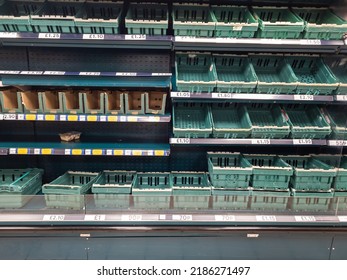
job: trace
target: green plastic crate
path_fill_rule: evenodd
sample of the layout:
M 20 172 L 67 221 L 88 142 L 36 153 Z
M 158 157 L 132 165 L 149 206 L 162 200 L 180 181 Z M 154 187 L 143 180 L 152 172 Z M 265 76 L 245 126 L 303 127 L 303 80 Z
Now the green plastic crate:
M 62 113 L 64 112 L 63 103 L 63 92 L 57 91 L 42 91 L 37 94 L 41 95 L 43 106 L 43 110 L 45 113 L 49 113 L 53 114 Z
M 39 113 L 43 113 L 44 111 L 43 103 L 42 99 L 42 95 L 38 94 L 39 93 L 35 90 L 30 90 L 26 91 L 20 91 L 22 103 L 23 105 L 24 113 L 32 113 L 36 114 Z
M 257 84 L 257 77 L 254 69 L 247 56 L 237 55 L 217 54 L 212 56 L 216 67 L 217 81 L 216 88 L 218 92 L 239 93 L 250 93 L 254 92 Z
M 219 103 L 217 104 L 212 104 L 211 109 L 212 123 L 213 137 L 218 138 L 248 138 L 251 134 L 252 124 L 249 117 L 247 110 L 245 106 L 236 106 L 232 104 L 228 103 Z
M 201 103 L 174 103 L 173 106 L 173 133 L 175 137 L 192 138 L 208 138 L 212 133 L 212 123 L 210 109 L 208 105 Z
M 105 93 L 101 90 L 87 90 L 83 91 L 79 91 L 82 93 L 82 98 L 84 106 L 84 112 L 90 114 L 105 114 Z
M 294 174 L 291 179 L 290 184 L 293 189 L 298 193 L 301 191 L 306 192 L 325 192 L 329 191 L 332 187 L 333 180 L 336 175 L 336 168 L 332 166 L 328 165 L 317 159 L 311 156 L 297 156 L 289 155 L 280 157 L 287 163 L 292 166 L 294 170 Z
M 131 194 L 131 189 L 135 182 L 136 178 L 136 171 L 116 171 L 104 170 L 98 177 L 92 186 L 92 193 L 97 194 Z
M 122 11 L 122 2 L 101 1 L 97 1 L 87 0 L 82 9 L 80 9 L 75 18 L 75 25 L 79 32 L 85 34 L 119 34 L 119 30 L 120 18 Z
M 248 107 L 247 109 L 252 125 L 252 129 L 251 138 L 284 138 L 288 136 L 290 132 L 290 127 L 278 104 L 270 106 L 262 104 L 257 104 Z
M 265 38 L 278 39 L 295 39 L 300 37 L 302 32 L 304 29 L 304 21 L 296 15 L 290 11 L 288 7 L 252 7 L 254 17 L 259 21 L 259 27 L 260 31 L 258 32 L 257 37 Z
M 171 172 L 172 191 L 174 204 L 174 209 L 205 209 L 209 208 L 209 202 L 211 194 L 211 187 L 208 181 L 207 174 L 203 172 Z
M 84 112 L 83 103 L 83 93 L 77 90 L 67 90 L 62 92 L 63 109 L 64 113 L 73 114 L 80 114 Z
M 293 171 L 292 167 L 279 157 L 274 155 L 259 155 L 252 154 L 243 156 L 251 163 L 252 167 L 252 171 L 251 186 L 254 190 L 271 191 L 289 191 L 289 182 L 292 175 Z
M 305 212 L 326 212 L 330 209 L 330 205 L 332 201 L 333 197 L 333 193 L 331 192 L 295 192 L 294 191 L 293 196 L 292 210 L 296 211 Z
M 6 113 L 23 113 L 23 106 L 20 92 L 15 88 L 9 88 L 0 91 L 0 100 L 1 112 Z
M 165 114 L 165 111 L 167 94 L 166 92 L 156 91 L 148 91 L 150 92 L 145 92 L 145 113 L 148 114 L 156 114 L 161 115 Z
M 347 192 L 335 191 L 334 194 L 334 198 L 332 199 L 331 200 L 330 210 L 332 210 L 336 212 L 342 212 L 346 213 L 347 211 Z
M 311 7 L 307 8 L 296 8 L 292 9 L 295 14 L 305 21 L 305 30 L 303 38 L 312 39 L 321 39 L 326 40 L 333 39 L 337 40 L 342 39 L 345 33 L 347 33 L 347 21 L 346 21 L 335 14 L 328 8 L 314 8 Z
M 210 53 L 186 53 L 176 52 L 175 61 L 176 85 L 178 91 L 201 92 L 213 92 L 216 86 L 217 76 L 215 66 Z
M 246 191 L 235 190 L 231 190 L 223 192 L 224 194 L 220 193 L 218 190 L 216 193 L 213 187 L 212 191 L 213 195 L 212 197 L 213 201 L 212 206 L 214 210 L 245 210 L 249 209 L 251 194 L 252 192 L 248 190 Z M 224 216 L 225 215 L 221 215 L 221 221 L 229 221 L 228 219 L 228 215 Z
M 105 113 L 107 114 L 114 115 L 121 114 L 125 114 L 125 105 L 124 94 L 127 92 L 121 91 L 112 91 L 106 90 L 108 91 L 104 91 L 105 95 Z
M 343 57 L 339 56 L 341 57 L 333 57 L 333 61 L 329 61 L 329 57 L 324 60 L 327 64 L 329 68 L 334 75 L 336 79 L 339 84 L 338 87 L 335 92 L 337 94 L 347 95 L 347 58 Z
M 137 173 L 137 177 L 134 185 L 132 189 L 132 193 L 134 202 L 134 208 L 141 209 L 169 209 L 171 200 L 172 190 L 170 179 L 170 173 Z
M 30 201 L 31 198 L 41 190 L 43 170 L 41 169 L 0 169 L 0 208 L 20 208 Z
M 158 35 L 167 35 L 168 25 L 168 8 L 167 4 L 161 3 L 131 3 L 128 10 L 127 14 L 125 18 L 125 25 L 128 34 L 135 34 Z
M 323 139 L 327 137 L 331 132 L 331 128 L 321 111 L 316 105 L 310 106 L 305 106 L 296 105 L 292 106 L 284 106 L 285 113 L 288 117 L 288 122 L 291 128 L 291 134 L 292 138 L 315 139 Z
M 253 191 L 252 193 L 250 206 L 251 210 L 270 211 L 284 211 L 290 208 L 290 203 L 291 193 L 288 189 L 288 191 L 275 191 L 277 192 L 269 191 Z
M 173 3 L 173 10 L 172 14 L 174 35 L 177 36 L 185 36 L 208 37 L 213 37 L 216 22 L 208 5 L 204 4 L 177 4 Z
M 145 114 L 145 92 L 141 91 L 133 91 L 129 92 L 125 92 L 124 94 L 125 102 L 125 112 L 126 114 L 135 115 Z
M 211 182 L 213 187 L 212 190 L 213 195 L 228 195 L 229 190 L 246 190 L 250 186 L 250 182 L 252 173 L 252 166 L 247 159 L 246 159 L 239 153 L 207 152 L 208 165 L 208 169 L 210 177 Z
M 335 107 L 330 107 L 326 109 L 327 117 L 328 115 L 328 120 L 332 130 L 332 134 L 330 138 L 333 139 L 346 139 L 347 135 L 346 124 L 347 126 L 347 113 L 345 109 L 344 108 L 340 108 L 337 106 L 333 106 Z
M 333 93 L 337 88 L 339 84 L 334 75 L 328 67 L 320 57 L 315 55 L 306 55 L 298 56 L 286 55 L 286 60 L 290 65 L 298 79 L 298 84 L 295 92 L 298 94 L 323 95 L 328 95 Z
M 123 194 L 118 194 L 106 193 L 108 194 L 100 193 L 95 193 L 94 196 L 94 201 L 96 208 L 101 209 L 115 210 L 120 209 L 129 209 L 130 207 L 130 197 L 131 197 L 128 193 L 127 195 Z
M 253 38 L 255 35 L 255 33 L 258 29 L 258 21 L 254 18 L 252 14 L 247 7 L 241 6 L 227 6 L 220 5 L 216 6 L 211 6 L 212 11 L 212 15 L 216 23 L 215 30 L 215 37 L 243 38 Z
M 256 92 L 260 93 L 277 94 L 293 94 L 296 89 L 298 80 L 289 64 L 282 55 L 250 55 L 250 59 L 253 65 L 257 78 L 258 82 L 257 83 Z
M 30 16 L 30 22 L 32 27 L 34 28 L 35 32 L 50 33 L 78 33 L 78 29 L 75 25 L 76 16 L 82 8 L 84 4 L 84 1 L 66 0 L 62 0 L 58 1 L 54 0 L 47 0 L 43 6 Z

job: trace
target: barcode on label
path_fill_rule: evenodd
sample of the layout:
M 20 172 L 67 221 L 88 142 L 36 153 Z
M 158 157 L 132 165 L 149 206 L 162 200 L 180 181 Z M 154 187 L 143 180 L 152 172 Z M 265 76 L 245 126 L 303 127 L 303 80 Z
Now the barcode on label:
M 44 215 L 43 217 L 43 221 L 64 221 L 65 217 L 65 215 Z
M 313 216 L 295 216 L 295 220 L 298 222 L 315 222 L 316 220 L 317 219 Z
M 172 220 L 181 221 L 191 221 L 193 220 L 193 216 L 191 215 L 181 214 L 183 215 L 174 215 L 172 216 Z
M 121 215 L 121 220 L 124 221 L 142 221 L 142 215 L 134 214 L 132 215 Z

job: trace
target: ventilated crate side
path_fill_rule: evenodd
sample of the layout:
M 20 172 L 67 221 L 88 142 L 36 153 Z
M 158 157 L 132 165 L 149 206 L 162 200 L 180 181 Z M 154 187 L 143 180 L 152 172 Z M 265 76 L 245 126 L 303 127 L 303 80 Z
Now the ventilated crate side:
M 49 113 L 53 114 L 62 113 L 64 112 L 63 103 L 63 94 L 62 92 L 52 91 L 42 91 L 44 92 L 40 92 L 37 94 L 41 95 L 43 106 L 43 110 L 45 113 Z
M 84 209 L 86 204 L 86 200 L 84 195 L 72 194 L 67 195 L 65 194 L 60 194 L 48 193 L 50 194 L 45 194 L 45 201 L 47 208 L 67 209 L 78 210 Z
M 125 105 L 124 94 L 128 92 L 118 91 L 104 91 L 105 93 L 105 113 L 108 114 L 114 115 L 121 114 L 125 114 Z
M 21 98 L 24 110 L 24 113 L 35 113 L 35 114 L 39 113 L 43 113 L 44 109 L 43 104 L 42 95 L 38 94 L 38 92 L 34 90 L 30 91 L 24 91 L 20 92 L 21 96 Z
M 92 186 L 92 193 L 97 194 L 130 194 L 136 179 L 136 171 L 103 171 L 98 177 Z
M 148 91 L 150 92 L 145 92 L 145 113 L 148 114 L 157 114 L 161 115 L 165 114 L 165 111 L 167 94 L 166 92 L 156 91 Z
M 343 191 L 335 191 L 333 194 L 334 197 L 331 199 L 330 210 L 341 213 L 342 212 L 346 213 L 347 211 L 347 192 Z
M 123 209 L 129 209 L 130 207 L 130 195 L 128 194 L 118 194 L 106 193 L 108 194 L 100 193 L 96 193 L 95 192 L 94 197 L 95 206 L 100 209 L 108 209 L 112 210 Z
M 327 116 L 328 117 L 327 122 L 331 127 L 332 133 L 330 138 L 333 139 L 345 139 L 347 135 L 346 127 L 347 121 L 347 115 L 346 111 L 335 107 L 330 107 L 325 111 Z
M 231 190 L 225 190 L 227 189 L 213 187 L 212 192 L 213 196 L 212 197 L 213 201 L 212 202 L 212 206 L 214 210 L 245 210 L 249 209 L 251 194 L 253 192 L 249 191 Z
M 292 208 L 294 211 L 311 212 L 313 211 L 324 212 L 328 211 L 333 198 L 333 193 L 331 192 L 294 192 L 293 202 L 292 204 Z
M 101 90 L 90 90 L 92 91 L 86 90 L 88 91 L 81 91 L 83 100 L 84 108 L 85 113 L 92 114 L 105 114 L 105 93 Z
M 341 192 L 347 191 L 347 156 L 342 156 L 340 162 L 340 164 L 337 170 L 334 188 L 336 192 Z
M 11 88 L 0 91 L 0 100 L 1 112 L 6 113 L 23 113 L 23 106 L 20 92 L 15 88 Z
M 83 101 L 83 93 L 78 91 L 72 90 L 67 90 L 62 92 L 63 109 L 64 113 L 73 114 L 80 114 L 84 112 Z
M 335 57 L 333 62 L 328 64 L 329 68 L 334 75 L 339 85 L 335 92 L 337 94 L 347 94 L 347 58 L 345 57 L 339 57 L 337 58 Z
M 253 191 L 252 193 L 250 206 L 251 210 L 272 211 L 284 211 L 290 208 L 290 199 L 291 195 L 290 191 L 279 191 L 275 192 L 271 191 Z

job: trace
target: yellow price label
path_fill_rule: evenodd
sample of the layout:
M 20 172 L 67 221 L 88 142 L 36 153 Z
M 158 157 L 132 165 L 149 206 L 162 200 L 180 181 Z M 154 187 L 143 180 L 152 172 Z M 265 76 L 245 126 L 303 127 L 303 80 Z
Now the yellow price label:
M 117 156 L 122 156 L 124 152 L 123 150 L 114 150 L 114 155 Z
M 97 116 L 87 116 L 87 121 L 93 122 L 97 121 Z
M 34 114 L 27 114 L 26 116 L 26 120 L 27 120 L 31 121 L 36 120 L 36 115 Z
M 44 155 L 51 155 L 52 153 L 52 149 L 49 149 L 45 148 L 47 149 L 41 149 L 41 154 Z
M 142 151 L 140 150 L 133 150 L 132 154 L 134 155 L 132 156 L 141 156 L 142 155 Z
M 92 151 L 92 155 L 102 155 L 103 153 L 104 152 L 100 149 L 95 149 L 93 150 Z
M 80 149 L 72 149 L 72 155 L 82 155 L 82 150 Z
M 108 122 L 117 122 L 118 120 L 118 116 L 108 116 Z
M 154 152 L 155 156 L 164 156 L 165 152 L 164 154 L 164 150 L 155 150 Z
M 55 121 L 55 115 L 46 115 L 45 118 L 46 121 Z
M 78 121 L 78 116 L 76 115 L 68 115 L 68 121 Z
M 128 118 L 128 122 L 137 122 L 137 120 L 138 118 L 133 116 L 129 116 Z
M 28 149 L 26 148 L 18 148 L 17 150 L 17 154 L 26 155 L 28 154 Z

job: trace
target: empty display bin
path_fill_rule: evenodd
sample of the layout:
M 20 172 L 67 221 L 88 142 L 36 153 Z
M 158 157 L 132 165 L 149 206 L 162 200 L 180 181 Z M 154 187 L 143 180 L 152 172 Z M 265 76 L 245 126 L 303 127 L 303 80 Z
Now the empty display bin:
M 138 115 L 141 114 L 145 114 L 145 92 L 139 91 L 129 91 L 131 92 L 126 92 L 124 93 L 125 101 L 125 113 L 128 114 Z
M 173 197 L 174 201 L 174 209 L 205 209 L 209 208 L 209 202 L 211 194 L 211 187 L 208 181 L 207 174 L 202 172 L 171 172 L 172 190 Z
M 290 127 L 286 119 L 278 105 L 273 105 L 258 104 L 247 107 L 248 114 L 252 124 L 252 130 L 251 137 L 256 138 L 284 138 L 288 136 L 290 132 Z
M 325 40 L 334 39 L 338 40 L 343 38 L 344 34 L 347 33 L 347 21 L 346 21 L 335 14 L 328 8 L 311 8 L 313 7 L 305 8 L 294 8 L 293 10 L 295 14 L 305 21 L 305 30 L 303 38 L 312 39 L 320 39 Z
M 347 58 L 345 57 L 333 57 L 333 60 L 326 59 L 324 60 L 327 64 L 329 68 L 334 75 L 339 85 L 335 92 L 337 94 L 347 95 Z
M 257 83 L 257 77 L 254 69 L 247 56 L 237 55 L 226 55 L 222 54 L 220 55 L 214 55 L 213 57 L 216 68 L 217 79 L 217 83 L 216 87 L 218 92 L 239 93 L 251 93 L 255 90 Z
M 94 114 L 105 114 L 105 93 L 101 90 L 87 90 L 85 91 L 81 91 L 83 100 L 84 108 L 85 113 Z
M 246 108 L 245 106 L 238 106 L 234 104 L 228 103 L 222 103 L 218 104 L 211 104 L 212 123 L 213 137 L 218 138 L 248 138 L 251 134 L 252 125 Z
M 41 169 L 0 169 L 0 208 L 20 208 L 24 206 L 31 198 L 41 190 L 43 170 Z
M 105 113 L 114 115 L 115 114 L 123 114 L 125 113 L 124 94 L 127 92 L 117 91 L 104 91 L 105 93 Z
M 288 164 L 292 166 L 294 170 L 294 174 L 291 179 L 290 185 L 298 194 L 300 191 L 309 192 L 328 192 L 332 187 L 333 180 L 336 175 L 336 168 L 325 163 L 317 159 L 310 156 L 281 156 L 282 159 Z
M 4 113 L 22 113 L 23 111 L 23 107 L 21 97 L 21 95 L 16 88 L 7 88 L 9 89 L 4 89 L 0 91 L 0 99 L 1 111 Z
M 293 171 L 292 167 L 279 157 L 274 155 L 257 155 L 253 154 L 251 155 L 244 155 L 245 158 L 251 163 L 252 167 L 252 174 L 251 185 L 254 190 L 271 191 L 289 191 L 289 182 L 292 175 Z
M 292 208 L 294 211 L 307 212 L 326 212 L 329 210 L 331 203 L 333 199 L 333 193 L 331 192 L 294 192 L 293 195 L 293 199 Z
M 174 3 L 173 6 L 173 10 L 172 14 L 174 34 L 176 36 L 185 36 L 208 37 L 212 37 L 215 29 L 215 21 L 209 7 L 209 5 L 205 4 L 190 4 L 186 3 L 182 4 Z
M 138 173 L 136 179 L 135 184 L 132 189 L 132 191 L 134 202 L 134 207 L 141 209 L 170 209 L 170 198 L 172 194 L 172 189 L 170 179 L 170 173 Z
M 287 191 L 253 191 L 250 200 L 251 200 L 250 207 L 251 210 L 270 211 L 284 211 L 290 208 L 290 202 L 291 194 L 289 190 Z
M 37 94 L 41 95 L 41 96 L 43 104 L 43 109 L 45 113 L 50 113 L 54 114 L 58 113 L 62 113 L 64 112 L 63 103 L 63 92 L 57 91 L 44 91 Z
M 201 103 L 174 103 L 173 106 L 173 133 L 175 137 L 192 138 L 208 138 L 212 133 L 212 125 L 210 109 L 208 105 Z
M 255 33 L 258 29 L 258 21 L 254 18 L 252 14 L 247 7 L 241 6 L 212 6 L 212 14 L 215 19 L 216 24 L 215 31 L 215 37 L 243 38 L 254 38 Z
M 30 91 L 24 91 L 20 92 L 23 106 L 25 114 L 26 113 L 43 113 L 44 109 L 42 99 L 42 95 L 38 94 L 38 92 L 34 90 Z
M 175 60 L 176 82 L 176 86 L 178 91 L 200 92 L 212 92 L 216 86 L 217 76 L 215 66 L 210 53 L 186 53 L 176 52 Z
M 167 4 L 153 3 L 131 3 L 128 10 L 125 20 L 125 25 L 128 34 L 135 34 L 158 35 L 167 35 L 168 25 L 168 8 Z
M 332 132 L 331 139 L 345 139 L 347 135 L 347 129 L 346 131 L 347 121 L 347 111 L 342 108 L 337 107 L 339 106 L 333 106 L 335 107 L 330 107 L 326 109 L 326 112 L 328 117 L 329 125 L 331 126 Z
M 165 92 L 155 91 L 148 91 L 150 92 L 145 92 L 145 98 L 146 102 L 145 111 L 146 114 L 157 114 L 161 115 L 165 114 L 165 110 L 167 94 Z
M 284 58 L 284 56 L 275 54 L 271 55 L 266 55 L 263 54 L 259 55 L 251 55 L 250 59 L 252 63 L 258 80 L 256 90 L 256 92 L 260 93 L 277 94 L 293 94 L 296 89 L 298 80 L 288 62 Z
M 79 114 L 84 112 L 83 105 L 83 93 L 78 91 L 70 90 L 65 90 L 67 91 L 63 91 L 62 99 L 63 103 L 63 107 L 64 113 L 73 114 Z
M 80 9 L 75 18 L 75 25 L 79 32 L 79 33 L 90 34 L 119 34 L 119 23 L 122 10 L 122 2 L 100 1 L 95 1 L 87 0 L 82 9 Z
M 298 80 L 298 84 L 296 89 L 296 93 L 299 94 L 324 95 L 332 94 L 332 92 L 336 90 L 339 84 L 332 72 L 324 62 L 322 58 L 314 55 L 309 56 L 305 55 L 299 56 L 292 56 L 286 55 L 286 60 L 290 65 L 294 72 Z
M 259 27 L 260 31 L 258 32 L 257 37 L 265 38 L 278 39 L 294 39 L 300 37 L 301 33 L 304 29 L 304 21 L 299 17 L 293 13 L 286 7 L 254 7 L 252 8 L 254 16 L 259 22 Z
M 250 186 L 250 182 L 252 173 L 252 166 L 248 160 L 243 157 L 240 153 L 207 152 L 208 165 L 208 169 L 212 186 L 212 191 L 213 195 L 229 195 L 230 190 L 239 190 L 241 189 L 246 190 Z
M 298 105 L 290 106 L 288 105 L 284 107 L 285 113 L 288 117 L 288 122 L 291 128 L 291 134 L 292 138 L 315 139 L 323 139 L 330 135 L 331 131 L 331 127 L 327 122 L 320 109 L 316 105 L 306 106 Z
M 214 210 L 245 210 L 249 209 L 250 203 L 251 194 L 252 192 L 251 191 L 247 191 L 231 190 L 224 192 L 227 194 L 223 194 L 218 192 L 215 193 L 212 189 L 213 194 L 212 199 L 212 206 Z M 222 216 L 220 217 L 221 221 L 229 222 L 228 221 L 228 217 L 226 216 Z

